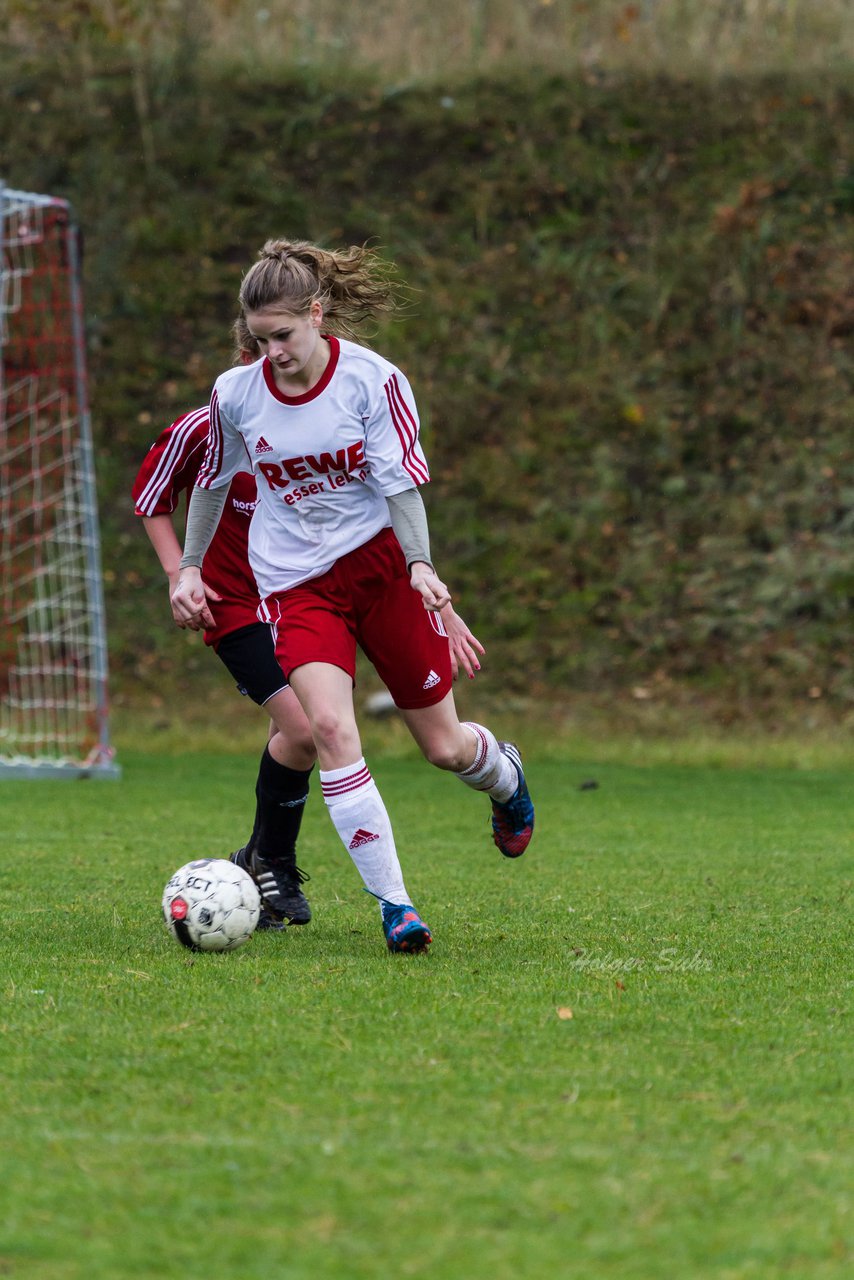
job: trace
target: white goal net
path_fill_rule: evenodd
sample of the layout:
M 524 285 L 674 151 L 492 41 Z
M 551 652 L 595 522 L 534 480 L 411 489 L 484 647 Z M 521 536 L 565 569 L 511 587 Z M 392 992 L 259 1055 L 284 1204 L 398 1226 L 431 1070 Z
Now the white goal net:
M 69 203 L 52 197 L 12 190 L 0 183 L 0 586 L 0 777 L 119 776 L 108 734 L 106 640 L 92 443 L 87 398 L 78 232 Z

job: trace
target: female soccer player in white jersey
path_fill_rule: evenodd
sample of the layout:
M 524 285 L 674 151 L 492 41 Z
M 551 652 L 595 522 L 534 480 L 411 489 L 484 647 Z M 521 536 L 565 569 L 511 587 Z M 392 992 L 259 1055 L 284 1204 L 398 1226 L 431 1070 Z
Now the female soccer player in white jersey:
M 290 924 L 307 924 L 311 917 L 310 907 L 301 887 L 307 877 L 297 864 L 296 845 L 316 754 L 310 726 L 278 663 L 270 627 L 257 619 L 259 598 L 248 560 L 248 529 L 257 500 L 255 477 L 239 471 L 231 482 L 220 522 L 204 559 L 205 585 L 215 613 L 214 625 L 204 631 L 204 638 L 231 674 L 240 690 L 271 715 L 270 737 L 261 758 L 256 785 L 256 813 L 251 837 L 231 858 L 255 877 L 265 901 L 259 928 L 276 928 L 283 919 Z M 172 519 L 182 497 L 192 490 L 207 448 L 210 412 L 206 406 L 181 416 L 159 435 L 141 464 L 132 489 L 134 505 L 168 581 L 170 592 L 178 580 L 181 550 Z M 442 615 L 453 642 L 452 662 L 473 678 L 483 647 L 450 605 Z
M 427 760 L 492 798 L 494 842 L 505 856 L 516 857 L 525 852 L 533 831 L 534 812 L 517 749 L 478 724 L 460 722 L 454 704 L 448 639 L 439 614 L 451 598 L 431 562 L 427 522 L 418 487 L 429 480 L 413 394 L 403 373 L 383 357 L 353 341 L 360 321 L 394 305 L 394 296 L 377 255 L 362 246 L 332 253 L 305 242 L 269 241 L 243 280 L 240 292 L 241 315 L 265 356 L 256 364 L 227 371 L 216 382 L 211 401 L 211 431 L 207 455 L 191 500 L 181 574 L 171 600 L 177 622 L 198 629 L 210 623 L 199 566 L 217 523 L 231 478 L 249 462 L 258 480 L 258 506 L 250 528 L 249 557 L 263 600 L 262 613 L 275 627 L 278 659 L 308 717 L 319 756 L 321 787 L 332 820 L 369 890 L 380 900 L 386 942 L 391 951 L 422 951 L 433 939 L 406 891 L 387 812 L 363 757 L 352 698 L 357 643 L 375 666 Z

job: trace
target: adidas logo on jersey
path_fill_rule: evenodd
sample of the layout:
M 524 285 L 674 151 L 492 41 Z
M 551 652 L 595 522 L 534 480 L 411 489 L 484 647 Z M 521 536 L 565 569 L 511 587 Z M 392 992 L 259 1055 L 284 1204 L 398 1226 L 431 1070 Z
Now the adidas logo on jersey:
M 380 839 L 379 834 L 369 832 L 364 829 L 360 828 L 355 833 L 348 847 L 351 850 L 365 845 Z
M 433 688 L 441 682 L 441 678 L 435 671 L 431 670 L 422 687 L 426 690 Z
M 273 448 L 262 435 L 257 442 L 254 452 L 256 456 L 265 453 L 273 452 Z

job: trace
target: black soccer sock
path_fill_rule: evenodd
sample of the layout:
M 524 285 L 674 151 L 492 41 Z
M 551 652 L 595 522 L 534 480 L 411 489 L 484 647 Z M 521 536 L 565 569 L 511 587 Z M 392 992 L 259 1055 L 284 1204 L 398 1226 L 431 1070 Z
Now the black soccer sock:
M 312 770 L 300 771 L 278 763 L 266 746 L 260 762 L 256 788 L 256 815 L 251 844 L 260 856 L 289 862 L 296 866 L 296 843 L 309 790 L 309 780 Z

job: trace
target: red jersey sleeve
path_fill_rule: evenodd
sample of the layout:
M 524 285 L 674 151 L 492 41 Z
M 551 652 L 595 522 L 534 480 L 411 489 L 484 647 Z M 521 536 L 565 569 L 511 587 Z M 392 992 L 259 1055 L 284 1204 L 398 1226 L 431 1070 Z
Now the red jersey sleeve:
M 140 516 L 154 516 L 172 513 L 176 508 L 181 494 L 190 490 L 194 485 L 207 449 L 209 428 L 209 413 L 207 407 L 184 415 L 163 431 L 148 451 L 137 474 L 132 489 L 135 513 Z

